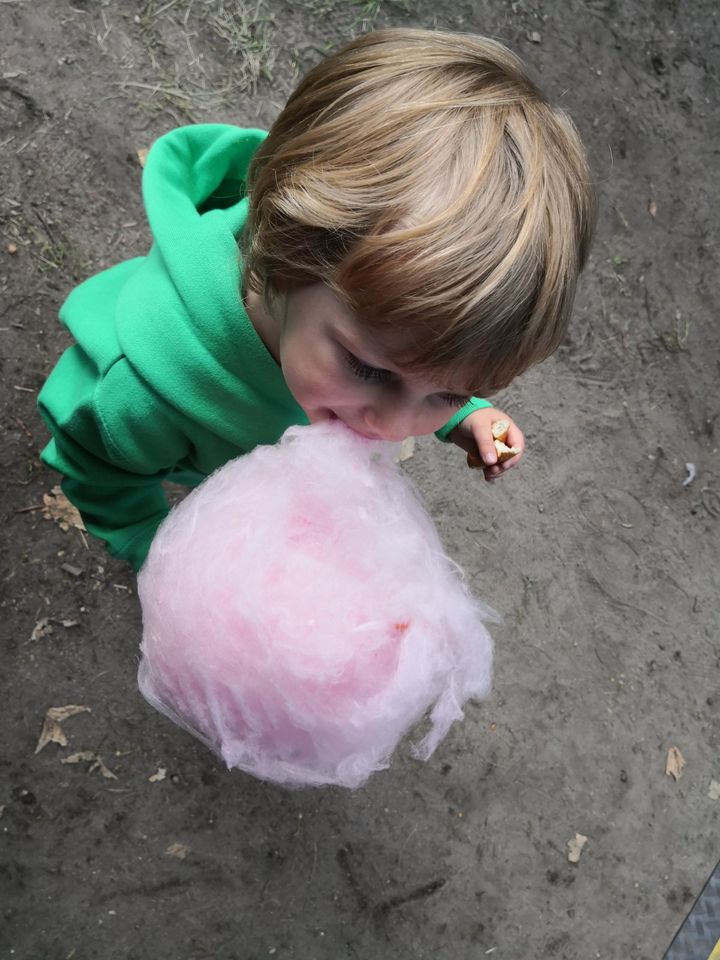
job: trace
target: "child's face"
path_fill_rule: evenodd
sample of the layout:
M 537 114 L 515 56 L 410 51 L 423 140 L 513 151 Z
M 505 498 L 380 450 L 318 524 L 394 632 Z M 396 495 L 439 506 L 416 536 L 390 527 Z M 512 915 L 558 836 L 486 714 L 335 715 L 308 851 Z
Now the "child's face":
M 458 383 L 429 379 L 427 374 L 416 377 L 401 370 L 391 362 L 393 340 L 397 352 L 403 341 L 396 333 L 369 336 L 335 294 L 322 283 L 290 291 L 285 300 L 277 344 L 278 358 L 289 388 L 311 422 L 338 418 L 355 431 L 369 438 L 399 441 L 406 437 L 432 433 L 446 423 L 457 409 L 467 401 L 468 395 Z

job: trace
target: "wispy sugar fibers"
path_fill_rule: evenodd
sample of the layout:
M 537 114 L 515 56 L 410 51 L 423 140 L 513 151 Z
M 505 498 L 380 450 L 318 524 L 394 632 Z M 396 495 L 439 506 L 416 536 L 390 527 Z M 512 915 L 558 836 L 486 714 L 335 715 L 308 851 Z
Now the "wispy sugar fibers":
M 426 760 L 461 714 L 464 701 L 489 693 L 493 646 L 483 622 L 497 619 L 491 610 L 472 598 L 456 565 L 445 554 L 433 524 L 408 479 L 393 461 L 394 445 L 366 440 L 337 422 L 290 428 L 277 445 L 261 447 L 219 469 L 174 509 L 159 530 L 138 579 L 144 630 L 139 688 L 150 703 L 216 751 L 228 764 L 266 780 L 293 786 L 333 784 L 356 788 L 385 766 L 402 737 L 430 711 L 429 729 L 412 752 Z

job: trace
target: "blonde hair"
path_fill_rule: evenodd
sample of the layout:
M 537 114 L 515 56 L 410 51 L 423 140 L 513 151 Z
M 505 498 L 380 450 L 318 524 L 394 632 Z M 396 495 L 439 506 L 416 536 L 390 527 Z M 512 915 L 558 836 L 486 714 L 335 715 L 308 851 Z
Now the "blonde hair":
M 551 107 L 527 75 L 522 62 L 501 44 L 485 38 L 434 31 L 392 29 L 364 35 L 312 69 L 299 85 L 254 157 L 249 176 L 250 213 L 245 251 L 249 287 L 269 297 L 303 284 L 322 282 L 332 287 L 371 330 L 406 329 L 409 348 L 395 362 L 425 370 L 464 370 L 473 389 L 490 393 L 507 385 L 517 374 L 550 355 L 563 339 L 571 312 L 577 277 L 586 260 L 594 224 L 595 202 L 587 160 L 575 126 L 563 111 Z

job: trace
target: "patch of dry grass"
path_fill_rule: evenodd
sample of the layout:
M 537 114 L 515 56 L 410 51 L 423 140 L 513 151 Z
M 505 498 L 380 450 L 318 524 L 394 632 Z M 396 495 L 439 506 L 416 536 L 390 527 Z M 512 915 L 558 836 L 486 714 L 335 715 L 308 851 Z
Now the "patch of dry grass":
M 276 51 L 273 41 L 275 30 L 274 20 L 265 0 L 146 0 L 140 12 L 133 17 L 141 44 L 149 60 L 150 76 L 138 76 L 137 65 L 129 63 L 123 65 L 130 76 L 119 84 L 122 90 L 132 92 L 140 109 L 150 113 L 168 112 L 179 119 L 198 120 L 197 113 L 212 113 L 233 105 L 239 94 L 254 93 L 260 79 L 271 80 Z
M 272 17 L 264 11 L 264 5 L 261 0 L 252 5 L 242 0 L 233 0 L 229 4 L 222 0 L 218 0 L 213 9 L 208 8 L 207 21 L 214 34 L 225 43 L 227 52 L 233 60 L 232 68 L 235 72 L 237 82 L 243 85 L 243 89 L 253 90 L 261 76 L 272 80 L 272 69 L 276 56 L 276 50 L 272 43 L 274 24 Z
M 145 0 L 134 16 L 123 10 L 123 16 L 132 21 L 135 39 L 134 56 L 98 42 L 106 55 L 113 56 L 126 78 L 118 82 L 120 89 L 131 96 L 142 111 L 150 114 L 169 113 L 179 122 L 195 121 L 234 107 L 243 95 L 253 95 L 262 81 L 273 81 L 278 52 L 276 41 L 277 30 L 271 0 Z M 408 0 L 294 0 L 293 9 L 304 19 L 333 17 L 339 35 L 322 48 L 312 47 L 324 56 L 337 45 L 360 33 L 376 28 L 379 15 L 409 9 Z M 103 21 L 102 40 L 111 34 L 111 25 Z M 138 50 L 147 64 L 138 63 Z

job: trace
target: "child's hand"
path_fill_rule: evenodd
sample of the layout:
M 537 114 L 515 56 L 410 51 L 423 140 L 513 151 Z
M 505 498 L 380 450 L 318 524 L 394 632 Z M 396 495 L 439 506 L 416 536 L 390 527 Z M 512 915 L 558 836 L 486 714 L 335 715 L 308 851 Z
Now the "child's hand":
M 508 415 L 500 410 L 491 407 L 475 411 L 463 420 L 450 434 L 450 440 L 467 452 L 468 466 L 472 468 L 482 468 L 487 481 L 494 480 L 519 463 L 524 449 L 524 437 L 522 432 Z M 509 428 L 506 442 L 507 446 L 519 448 L 521 452 L 500 464 L 497 463 L 497 457 L 490 425 L 499 420 L 509 421 Z

